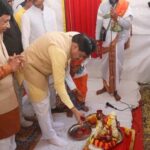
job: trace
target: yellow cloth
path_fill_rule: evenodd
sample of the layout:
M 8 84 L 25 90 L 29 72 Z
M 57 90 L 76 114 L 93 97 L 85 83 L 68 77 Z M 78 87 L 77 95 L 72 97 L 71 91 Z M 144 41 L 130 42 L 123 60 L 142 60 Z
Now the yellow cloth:
M 30 97 L 33 102 L 39 102 L 43 100 L 48 94 L 48 78 L 52 73 L 54 80 L 54 85 L 57 92 L 61 99 L 64 103 L 70 109 L 74 107 L 67 93 L 65 86 L 65 69 L 67 65 L 70 53 L 71 40 L 72 38 L 68 34 L 61 32 L 55 32 L 51 33 L 48 33 L 41 37 L 31 44 L 23 54 L 26 57 L 27 63 L 23 71 L 24 77 L 29 87 L 29 92 Z
M 26 81 L 26 84 L 28 88 L 29 97 L 31 98 L 32 102 L 38 103 L 40 101 L 36 101 L 40 98 L 41 98 L 41 100 L 45 98 L 48 93 L 45 91 L 32 84 L 31 82 Z
M 21 28 L 22 16 L 25 12 L 26 11 L 23 7 L 19 9 L 14 15 L 14 17 L 18 25 L 20 30 L 21 30 Z

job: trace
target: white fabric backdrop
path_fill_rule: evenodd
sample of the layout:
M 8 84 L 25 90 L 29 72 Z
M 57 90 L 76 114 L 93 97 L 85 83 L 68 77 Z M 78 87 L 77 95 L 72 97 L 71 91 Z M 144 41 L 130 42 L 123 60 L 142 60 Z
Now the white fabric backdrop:
M 131 6 L 133 13 L 134 17 L 133 28 L 133 34 L 148 35 L 150 35 L 150 20 L 149 22 L 150 16 L 150 8 L 149 8 L 147 3 L 148 3 L 149 0 L 131 0 L 130 3 L 131 1 Z
M 122 75 L 122 79 L 130 80 L 144 83 L 149 82 L 150 82 L 150 35 L 134 35 L 131 40 L 131 48 L 125 52 L 125 58 L 123 70 Z

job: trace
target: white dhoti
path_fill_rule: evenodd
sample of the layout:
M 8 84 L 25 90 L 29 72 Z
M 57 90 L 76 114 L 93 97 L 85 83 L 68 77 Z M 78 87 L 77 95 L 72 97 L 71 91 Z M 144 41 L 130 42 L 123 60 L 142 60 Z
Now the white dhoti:
M 0 150 L 15 150 L 16 148 L 15 135 L 12 136 L 4 139 L 1 139 L 0 142 Z
M 58 122 L 54 122 L 53 119 L 51 112 L 50 105 L 49 95 L 41 101 L 39 102 L 34 102 L 31 100 L 32 102 L 31 103 L 33 107 L 33 108 L 38 120 L 42 134 L 42 139 L 50 141 L 50 143 L 58 146 L 63 146 L 67 144 L 64 140 L 57 136 L 56 131 L 55 132 L 54 127 L 55 129 L 62 128 L 64 125 L 63 124 Z M 28 95 L 29 95 L 29 90 L 28 90 L 26 81 L 24 81 L 24 86 Z
M 49 139 L 53 137 L 55 134 L 56 136 L 56 133 L 52 126 L 53 121 L 50 109 L 50 103 L 49 96 L 48 96 L 40 102 L 34 103 L 36 102 L 31 102 L 32 105 L 35 113 L 37 117 L 42 133 L 42 138 L 45 139 Z M 23 82 L 26 91 L 27 93 L 27 95 L 29 95 L 29 91 L 28 88 L 27 83 L 25 80 L 24 83 Z
M 115 74 L 115 78 L 116 90 L 118 90 L 120 79 L 121 74 L 123 66 L 124 54 L 124 45 L 126 41 L 124 40 L 117 42 L 116 49 L 116 64 L 114 65 L 116 65 L 115 69 L 116 67 L 115 71 L 116 70 Z M 101 62 L 102 64 L 102 78 L 109 83 L 109 54 L 107 53 L 105 54 L 104 54 Z
M 33 107 L 34 110 L 38 119 L 39 124 L 42 132 L 42 138 L 45 139 L 50 139 L 54 136 L 56 135 L 55 129 L 54 131 L 52 124 L 53 122 L 51 115 L 51 112 L 49 111 L 50 105 L 49 97 L 46 97 L 43 101 L 36 103 L 32 103 Z
M 51 108 L 56 108 L 56 91 L 54 87 L 54 83 L 53 78 L 52 76 L 49 76 L 49 88 L 50 102 Z

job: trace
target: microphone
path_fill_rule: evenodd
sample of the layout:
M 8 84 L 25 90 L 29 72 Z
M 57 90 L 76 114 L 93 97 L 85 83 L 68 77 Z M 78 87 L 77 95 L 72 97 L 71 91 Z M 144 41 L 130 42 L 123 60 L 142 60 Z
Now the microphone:
M 106 102 L 105 106 L 106 108 L 109 107 L 119 111 L 124 111 L 128 109 L 132 110 L 131 109 L 129 105 L 128 107 L 123 109 L 119 109 L 114 106 L 108 102 Z M 128 104 L 127 103 L 127 105 L 128 105 Z
M 106 102 L 106 107 L 108 107 L 112 108 L 116 110 L 118 110 L 118 109 L 108 102 Z

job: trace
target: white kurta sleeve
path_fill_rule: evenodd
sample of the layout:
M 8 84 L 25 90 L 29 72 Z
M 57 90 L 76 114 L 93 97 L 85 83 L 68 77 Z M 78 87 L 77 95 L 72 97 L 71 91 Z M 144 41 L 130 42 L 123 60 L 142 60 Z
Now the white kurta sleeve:
M 30 42 L 29 43 L 30 35 L 30 29 L 31 31 L 30 24 L 30 20 L 28 16 L 27 17 L 26 12 L 22 17 L 21 32 L 22 30 L 22 42 L 24 50 L 29 46 Z
M 119 19 L 117 19 L 119 24 L 125 29 L 127 30 L 131 28 L 132 24 L 132 18 L 133 18 L 130 14 L 130 16 L 124 18 L 120 17 L 117 18 Z
M 66 74 L 65 70 L 67 62 L 67 56 L 61 49 L 56 46 L 50 46 L 49 49 L 48 53 L 49 53 L 50 58 L 52 66 L 52 73 L 54 81 L 54 86 L 63 103 L 70 109 L 74 107 L 74 106 L 67 92 L 65 85 L 65 72 Z
M 58 30 L 57 26 L 57 22 L 56 18 L 57 18 L 55 13 L 52 9 L 51 12 L 53 14 L 51 14 L 53 18 L 54 26 L 54 31 L 57 31 Z
M 101 7 L 99 7 L 97 15 L 96 25 L 96 29 L 95 36 L 96 40 L 99 40 L 100 36 L 100 32 L 103 24 L 103 19 L 101 11 Z
M 70 66 L 68 65 L 66 73 L 66 77 L 65 80 L 70 90 L 73 90 L 77 88 L 70 74 Z

